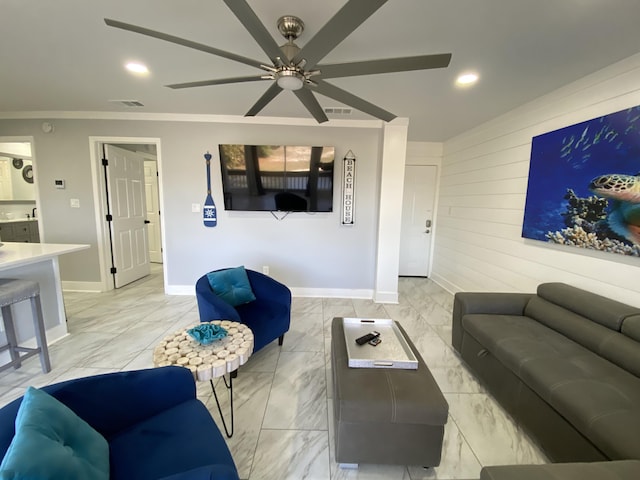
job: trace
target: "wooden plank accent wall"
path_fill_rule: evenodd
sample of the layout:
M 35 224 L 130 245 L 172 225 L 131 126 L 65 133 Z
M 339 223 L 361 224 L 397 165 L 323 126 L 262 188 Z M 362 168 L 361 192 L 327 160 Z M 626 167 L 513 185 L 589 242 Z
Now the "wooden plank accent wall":
M 592 74 L 477 127 L 444 143 L 438 203 L 432 279 L 451 292 L 464 291 L 508 291 L 533 292 L 541 282 L 561 281 L 640 307 L 640 258 L 550 244 L 521 237 L 532 137 L 573 124 L 640 104 L 640 53 Z

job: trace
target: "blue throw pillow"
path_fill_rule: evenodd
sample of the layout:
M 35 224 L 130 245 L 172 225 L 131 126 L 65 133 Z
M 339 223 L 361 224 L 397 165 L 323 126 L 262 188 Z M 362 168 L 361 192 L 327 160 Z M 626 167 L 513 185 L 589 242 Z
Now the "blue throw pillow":
M 18 410 L 15 423 L 16 433 L 0 466 L 0 478 L 4 480 L 50 479 L 63 480 L 89 479 L 96 480 L 109 480 L 109 447 L 106 439 L 72 411 L 72 410 L 44 391 L 29 387 Z
M 214 293 L 221 298 L 234 307 L 246 303 L 250 302 L 256 299 L 254 295 L 244 266 L 233 268 L 208 273 L 207 276 L 209 283 Z

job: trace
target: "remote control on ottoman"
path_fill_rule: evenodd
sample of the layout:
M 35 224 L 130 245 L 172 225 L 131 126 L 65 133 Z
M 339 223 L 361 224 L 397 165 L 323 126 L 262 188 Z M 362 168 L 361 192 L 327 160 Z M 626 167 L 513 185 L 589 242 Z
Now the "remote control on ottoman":
M 367 334 L 360 337 L 355 340 L 358 345 L 363 345 L 368 342 L 380 336 L 380 333 L 376 331 L 372 331 L 372 332 Z

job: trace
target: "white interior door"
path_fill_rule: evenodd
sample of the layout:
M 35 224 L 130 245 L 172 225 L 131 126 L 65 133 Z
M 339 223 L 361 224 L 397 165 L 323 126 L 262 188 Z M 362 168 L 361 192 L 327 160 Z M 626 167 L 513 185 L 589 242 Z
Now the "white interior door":
M 161 238 L 160 215 L 158 177 L 157 162 L 152 160 L 144 160 L 144 167 L 145 186 L 146 202 L 146 211 L 148 242 L 149 247 L 148 249 L 150 261 L 156 263 L 162 263 L 162 249 Z
M 405 166 L 405 173 L 400 248 L 400 254 L 399 275 L 404 276 L 428 276 L 431 248 L 433 215 L 435 198 L 436 176 L 437 170 L 435 166 L 411 166 Z
M 149 274 L 150 270 L 148 247 L 146 217 L 146 205 L 144 171 L 144 158 L 139 154 L 111 145 L 105 145 L 105 157 L 108 161 L 107 170 L 107 179 L 109 211 L 112 217 L 111 226 L 111 238 L 114 273 L 114 282 L 116 289 Z

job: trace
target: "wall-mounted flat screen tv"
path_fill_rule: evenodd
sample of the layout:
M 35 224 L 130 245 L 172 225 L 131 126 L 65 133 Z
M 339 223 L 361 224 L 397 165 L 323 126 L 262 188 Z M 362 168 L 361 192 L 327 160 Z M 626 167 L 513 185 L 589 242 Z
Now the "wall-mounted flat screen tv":
M 335 148 L 324 146 L 299 146 L 222 144 L 219 148 L 225 210 L 246 211 L 323 212 L 333 212 L 333 193 Z

